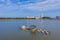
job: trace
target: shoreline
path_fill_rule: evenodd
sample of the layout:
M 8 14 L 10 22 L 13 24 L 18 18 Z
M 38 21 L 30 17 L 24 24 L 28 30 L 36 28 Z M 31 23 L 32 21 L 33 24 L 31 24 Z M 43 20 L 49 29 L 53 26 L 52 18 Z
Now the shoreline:
M 49 19 L 45 18 L 35 19 L 37 18 L 0 18 L 0 20 L 60 20 L 60 19 L 52 18 Z

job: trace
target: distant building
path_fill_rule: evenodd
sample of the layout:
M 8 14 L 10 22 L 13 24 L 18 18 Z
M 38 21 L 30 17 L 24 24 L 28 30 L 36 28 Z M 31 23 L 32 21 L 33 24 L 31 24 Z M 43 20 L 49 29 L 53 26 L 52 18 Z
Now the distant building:
M 40 19 L 39 15 L 38 17 L 34 17 L 37 19 Z
M 28 16 L 25 18 L 36 18 L 33 16 Z

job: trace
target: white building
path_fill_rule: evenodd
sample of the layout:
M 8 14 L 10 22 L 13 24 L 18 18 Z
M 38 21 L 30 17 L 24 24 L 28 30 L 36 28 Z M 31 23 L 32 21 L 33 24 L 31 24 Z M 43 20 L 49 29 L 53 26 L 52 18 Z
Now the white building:
M 40 19 L 39 15 L 38 17 L 34 17 L 37 19 Z
M 25 18 L 36 18 L 33 16 L 28 16 Z

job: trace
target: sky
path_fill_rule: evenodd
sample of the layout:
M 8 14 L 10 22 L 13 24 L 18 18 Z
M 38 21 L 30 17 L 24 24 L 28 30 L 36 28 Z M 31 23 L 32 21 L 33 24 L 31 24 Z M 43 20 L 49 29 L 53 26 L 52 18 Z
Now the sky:
M 0 0 L 0 17 L 20 17 L 33 16 L 41 16 L 39 15 L 47 16 L 51 17 L 60 16 L 60 0 Z

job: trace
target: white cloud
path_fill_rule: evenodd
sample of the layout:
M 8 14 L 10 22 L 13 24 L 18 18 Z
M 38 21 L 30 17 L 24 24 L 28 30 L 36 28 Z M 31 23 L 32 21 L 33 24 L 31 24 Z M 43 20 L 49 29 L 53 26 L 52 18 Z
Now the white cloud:
M 26 8 L 32 10 L 41 10 L 39 11 L 43 10 L 43 11 L 47 10 L 58 9 L 60 8 L 60 0 L 46 0 L 48 1 L 40 2 L 32 3 L 27 5 L 26 4 L 24 8 Z
M 7 2 L 7 4 L 0 4 L 0 16 L 11 16 L 13 13 L 14 15 L 18 13 L 20 13 L 18 14 L 20 16 L 21 14 L 24 14 L 25 15 L 25 13 L 33 13 L 34 14 L 37 9 L 37 11 L 39 13 L 40 11 L 46 11 L 46 10 L 55 10 L 55 9 L 60 9 L 60 0 L 46 0 L 41 2 L 41 3 L 40 0 L 37 0 L 36 2 L 32 3 L 25 4 L 26 5 L 22 4 L 22 2 L 17 2 L 17 4 L 13 4 L 13 3 L 12 4 L 10 0 L 8 0 L 9 2 Z M 26 10 L 29 10 L 29 12 L 26 11 L 26 12 L 24 10 L 26 9 Z M 27 2 L 30 2 L 30 1 L 27 1 Z M 3 0 L 5 2 L 5 0 Z M 33 11 L 33 12 L 30 12 Z M 17 5 L 17 4 L 19 4 Z M 20 14 L 20 15 L 19 14 Z
M 37 0 L 37 2 L 33 3 L 28 3 L 30 4 L 23 5 L 19 2 L 17 3 L 22 5 L 18 6 L 16 6 L 9 1 L 11 0 L 8 0 L 8 5 L 6 6 L 4 6 L 1 8 L 0 9 L 4 10 L 5 9 L 10 10 L 8 11 L 15 10 L 25 10 L 23 9 L 35 10 L 42 11 L 43 9 L 43 11 L 47 10 L 58 9 L 60 8 L 60 0 L 47 0 L 40 2 L 39 1 L 41 0 Z M 32 1 L 30 0 L 27 2 Z M 0 6 L 1 6 L 1 5 L 0 4 Z M 3 7 L 4 7 L 4 8 L 3 9 Z

